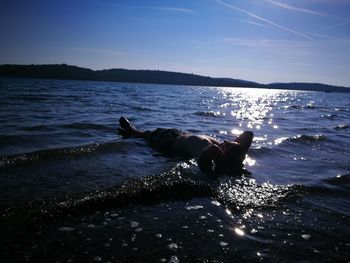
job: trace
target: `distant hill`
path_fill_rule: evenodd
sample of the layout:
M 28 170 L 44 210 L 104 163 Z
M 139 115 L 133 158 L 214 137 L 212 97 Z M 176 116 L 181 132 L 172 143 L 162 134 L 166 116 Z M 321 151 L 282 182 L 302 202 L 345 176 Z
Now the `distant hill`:
M 350 92 L 350 88 L 343 87 L 330 85 L 317 83 L 272 83 L 267 85 L 270 88 L 294 90 L 310 90 L 315 91 L 334 92 Z
M 350 92 L 350 88 L 314 83 L 282 83 L 262 84 L 250 81 L 227 78 L 214 78 L 192 74 L 154 70 L 134 70 L 120 69 L 94 70 L 63 64 L 54 64 L 52 65 L 0 65 L 0 77 L 42 78 L 47 79 L 85 80 L 104 81 L 126 82 L 139 83 L 169 84 L 180 85 L 207 86 L 238 87 L 247 87 L 296 90 L 307 90 L 331 92 Z

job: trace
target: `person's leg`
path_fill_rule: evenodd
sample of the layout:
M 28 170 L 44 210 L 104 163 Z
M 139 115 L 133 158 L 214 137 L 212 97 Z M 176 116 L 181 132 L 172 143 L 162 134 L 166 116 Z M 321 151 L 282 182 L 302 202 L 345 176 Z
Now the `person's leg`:
M 119 122 L 121 128 L 118 128 L 118 132 L 123 136 L 123 138 L 135 137 L 138 138 L 144 138 L 146 139 L 148 135 L 149 137 L 150 131 L 140 131 L 135 128 L 124 116 L 120 117 Z

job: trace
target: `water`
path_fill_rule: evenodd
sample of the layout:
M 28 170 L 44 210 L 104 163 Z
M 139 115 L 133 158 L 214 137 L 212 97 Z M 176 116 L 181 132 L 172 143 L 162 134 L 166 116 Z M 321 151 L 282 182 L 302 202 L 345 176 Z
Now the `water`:
M 237 261 L 266 262 L 350 262 L 350 134 L 350 94 L 238 88 L 194 87 L 98 82 L 18 79 L 0 79 L 0 167 L 1 251 L 1 262 L 29 261 L 62 262 L 227 262 Z M 244 130 L 254 130 L 255 138 L 245 164 L 252 176 L 209 178 L 199 172 L 195 161 L 165 156 L 148 147 L 147 143 L 139 139 L 122 140 L 116 132 L 118 119 L 122 115 L 127 116 L 138 128 L 147 130 L 159 127 L 183 129 L 196 134 L 207 134 L 222 140 L 230 140 Z

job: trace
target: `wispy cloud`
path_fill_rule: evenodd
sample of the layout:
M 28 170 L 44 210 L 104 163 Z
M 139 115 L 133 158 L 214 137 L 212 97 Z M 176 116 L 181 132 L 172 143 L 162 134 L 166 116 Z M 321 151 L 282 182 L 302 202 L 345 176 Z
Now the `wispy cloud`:
M 319 34 L 313 34 L 311 33 L 309 34 L 318 38 L 313 41 L 293 40 L 270 39 L 264 38 L 227 38 L 222 41 L 225 43 L 245 47 L 267 48 L 271 48 L 274 50 L 293 50 L 293 56 L 298 52 L 303 52 L 303 50 L 312 50 L 317 47 L 326 46 L 346 46 L 350 45 L 350 38 L 344 38 L 340 39 L 332 38 Z
M 294 47 L 292 48 L 299 47 L 304 47 L 309 46 L 312 42 L 299 41 L 283 40 L 276 40 L 261 38 L 253 38 L 255 39 L 247 38 L 227 38 L 223 40 L 226 43 L 243 46 L 250 47 L 260 47 L 264 48 L 264 47 L 268 48 L 273 47 L 279 47 L 279 48 L 283 47 L 287 48 L 288 47 Z
M 307 33 L 308 35 L 319 38 L 320 39 L 332 40 L 334 39 L 330 37 L 323 34 L 315 33 Z
M 220 0 L 216 0 L 216 2 L 217 2 L 236 11 L 243 13 L 256 19 L 262 21 L 275 27 L 285 31 L 291 33 L 308 40 L 313 40 L 313 39 L 305 34 L 302 33 L 289 28 L 282 25 L 276 23 L 270 20 L 260 16 L 256 15 L 255 14 L 243 9 L 237 7 L 226 3 Z
M 273 5 L 281 8 L 290 10 L 300 12 L 316 15 L 323 16 L 329 16 L 329 15 L 324 13 L 318 12 L 308 9 L 302 8 L 279 2 L 271 0 L 264 0 L 264 1 L 269 3 Z
M 318 33 L 320 32 L 327 31 L 327 30 L 350 24 L 350 20 L 349 19 L 331 15 L 329 14 L 318 12 L 310 9 L 302 8 L 294 6 L 284 3 L 275 1 L 276 0 L 264 0 L 264 1 L 277 7 L 293 11 L 310 14 L 319 16 L 328 17 L 343 21 L 343 22 L 324 27 L 314 30 L 310 33 L 305 33 L 310 36 L 331 40 L 329 39 L 333 39 L 325 35 L 321 34 Z
M 195 11 L 191 9 L 174 7 L 164 6 L 152 6 L 134 5 L 117 5 L 120 6 L 132 8 L 149 9 L 151 9 L 161 11 L 178 13 L 182 13 L 186 14 L 195 13 Z
M 319 16 L 330 17 L 341 20 L 345 20 L 348 21 L 348 19 L 343 18 L 320 12 L 319 12 L 309 9 L 293 6 L 285 3 L 279 2 L 272 0 L 263 0 L 266 2 L 273 5 L 278 7 L 281 8 L 293 11 L 310 14 Z
M 267 25 L 261 23 L 255 22 L 249 20 L 241 19 L 234 19 L 237 21 L 248 24 L 261 27 L 267 27 Z
M 307 0 L 308 3 L 319 4 L 329 4 L 346 5 L 350 5 L 350 4 L 349 0 Z M 305 0 L 299 0 L 299 2 L 305 2 Z
M 153 6 L 155 7 L 150 7 L 148 8 L 158 10 L 171 12 L 184 13 L 194 13 L 194 10 L 182 8 L 170 7 L 161 7 Z

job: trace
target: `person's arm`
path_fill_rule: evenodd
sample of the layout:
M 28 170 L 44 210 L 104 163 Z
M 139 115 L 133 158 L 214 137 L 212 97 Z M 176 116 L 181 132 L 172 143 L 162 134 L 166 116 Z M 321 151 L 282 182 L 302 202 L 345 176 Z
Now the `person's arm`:
M 201 153 L 199 157 L 197 162 L 200 169 L 204 173 L 212 175 L 222 163 L 224 158 L 224 154 L 220 147 L 217 147 L 219 146 L 213 144 L 205 148 Z M 213 163 L 214 162 L 216 166 L 214 170 Z
M 246 153 L 250 147 L 254 136 L 253 132 L 249 131 L 244 131 L 240 136 L 235 139 L 235 142 L 239 143 L 243 148 L 245 152 Z

